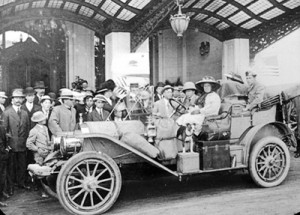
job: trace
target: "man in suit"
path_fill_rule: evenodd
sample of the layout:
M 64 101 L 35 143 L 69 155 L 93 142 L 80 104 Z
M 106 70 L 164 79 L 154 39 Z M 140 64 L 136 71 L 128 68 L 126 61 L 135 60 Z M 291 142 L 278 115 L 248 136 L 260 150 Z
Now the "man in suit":
M 29 119 L 31 119 L 31 118 L 33 114 L 34 113 L 40 110 L 41 110 L 41 106 L 33 103 L 35 96 L 35 92 L 33 88 L 31 87 L 27 87 L 25 90 L 26 101 L 21 107 L 21 109 L 25 110 L 27 112 Z M 31 130 L 35 125 L 35 123 L 34 123 L 29 120 L 30 128 Z
M 29 130 L 29 120 L 28 115 L 26 111 L 21 109 L 21 106 L 24 100 L 24 95 L 22 89 L 15 89 L 12 94 L 12 105 L 5 110 L 3 114 L 4 127 L 6 130 L 8 138 L 9 138 L 8 143 L 9 147 L 12 149 L 9 155 L 8 168 L 8 176 L 9 174 L 8 186 L 9 194 L 13 194 L 14 184 L 13 182 L 16 182 L 20 188 L 27 189 L 31 188 L 25 185 L 26 171 L 26 140 L 28 136 Z
M 7 97 L 4 91 L 0 91 L 0 120 L 1 118 L 1 117 L 5 109 L 5 104 Z
M 45 95 L 45 91 L 46 87 L 43 81 L 37 81 L 35 84 L 34 89 L 36 93 L 35 97 L 34 98 L 34 104 L 39 105 L 40 103 L 40 101 L 42 97 L 43 96 Z
M 4 121 L 0 120 L 0 207 L 5 207 L 8 205 L 2 201 L 5 195 L 7 199 L 8 198 L 9 198 L 8 194 L 6 194 L 6 187 L 7 169 L 7 163 L 9 154 L 9 150 L 7 146 L 7 142 L 6 133 L 5 129 L 3 125 L 3 122 Z
M 95 105 L 95 107 L 92 112 L 88 114 L 87 121 L 105 121 L 107 120 L 109 116 L 109 112 L 103 109 L 105 103 L 107 103 L 107 98 L 105 96 L 101 95 L 96 95 L 94 99 Z
M 56 135 L 62 132 L 71 132 L 75 130 L 76 122 L 76 111 L 73 107 L 74 104 L 73 101 L 75 99 L 72 91 L 68 89 L 65 89 L 61 91 L 60 99 L 62 102 L 62 104 L 53 108 L 51 115 L 49 119 L 48 124 L 49 128 L 53 135 Z
M 27 112 L 29 120 L 29 130 L 33 128 L 34 127 L 36 123 L 30 120 L 33 114 L 38 111 L 41 110 L 41 106 L 33 103 L 35 95 L 35 92 L 33 88 L 31 87 L 27 87 L 25 90 L 26 101 L 21 107 L 21 109 Z M 27 153 L 26 154 L 27 165 L 35 163 L 34 161 L 34 157 L 32 151 L 26 149 Z M 31 179 L 28 173 L 26 182 L 30 182 L 31 180 Z
M 163 89 L 162 91 L 163 99 L 161 99 L 157 101 L 154 103 L 153 114 L 154 115 L 161 118 L 170 118 L 173 116 L 174 112 L 174 108 L 172 106 L 171 107 L 170 100 L 173 96 L 173 87 L 169 86 L 171 85 L 166 85 Z

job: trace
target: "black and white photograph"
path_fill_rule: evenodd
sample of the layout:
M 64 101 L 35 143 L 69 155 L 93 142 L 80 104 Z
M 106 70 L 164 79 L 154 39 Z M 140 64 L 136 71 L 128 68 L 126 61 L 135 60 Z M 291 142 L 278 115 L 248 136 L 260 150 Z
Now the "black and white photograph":
M 0 215 L 171 215 L 300 215 L 300 0 L 0 0 Z

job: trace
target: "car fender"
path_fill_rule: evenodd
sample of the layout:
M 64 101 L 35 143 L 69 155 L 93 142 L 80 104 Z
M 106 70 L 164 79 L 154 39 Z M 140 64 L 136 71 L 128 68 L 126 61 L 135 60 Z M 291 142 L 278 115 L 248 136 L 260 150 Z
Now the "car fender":
M 257 125 L 249 129 L 247 129 L 241 137 L 239 141 L 240 145 L 243 146 L 244 160 L 244 164 L 248 166 L 248 162 L 251 151 L 254 145 L 261 139 L 268 136 L 273 136 L 277 137 L 281 139 L 288 145 L 294 145 L 296 142 L 296 140 L 293 133 L 288 126 L 280 122 L 274 122 L 270 123 Z
M 145 160 L 145 161 L 162 169 L 166 171 L 175 176 L 178 176 L 178 173 L 175 172 L 166 167 L 155 160 L 139 151 L 123 142 L 116 138 L 105 134 L 93 133 L 88 133 L 86 134 L 79 134 L 75 136 L 78 138 L 83 138 L 85 143 L 83 143 L 87 145 L 90 140 L 94 138 L 101 140 L 105 142 L 111 143 L 110 145 L 106 146 L 106 151 L 99 150 L 97 146 L 95 146 L 92 142 L 91 146 L 90 151 L 96 151 L 100 153 L 105 153 L 113 159 L 116 160 L 131 153 L 132 153 L 140 158 Z M 118 150 L 123 154 L 112 154 L 117 151 Z M 103 149 L 103 145 L 105 147 L 103 144 L 101 144 Z M 118 162 L 116 162 L 120 164 L 122 163 Z

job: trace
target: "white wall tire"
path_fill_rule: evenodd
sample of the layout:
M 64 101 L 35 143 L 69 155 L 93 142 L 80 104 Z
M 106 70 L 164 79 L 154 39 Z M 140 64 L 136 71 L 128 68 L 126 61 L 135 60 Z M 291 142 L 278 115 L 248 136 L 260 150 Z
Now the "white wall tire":
M 272 187 L 280 185 L 284 181 L 288 174 L 290 166 L 290 153 L 286 144 L 282 140 L 277 137 L 270 136 L 260 139 L 254 146 L 250 154 L 249 163 L 249 172 L 253 180 L 258 186 L 263 187 Z
M 120 171 L 113 159 L 103 153 L 91 152 L 82 152 L 70 158 L 64 165 L 60 171 L 57 180 L 57 194 L 60 202 L 63 207 L 72 214 L 87 215 L 101 214 L 109 210 L 118 198 L 122 184 L 122 180 Z

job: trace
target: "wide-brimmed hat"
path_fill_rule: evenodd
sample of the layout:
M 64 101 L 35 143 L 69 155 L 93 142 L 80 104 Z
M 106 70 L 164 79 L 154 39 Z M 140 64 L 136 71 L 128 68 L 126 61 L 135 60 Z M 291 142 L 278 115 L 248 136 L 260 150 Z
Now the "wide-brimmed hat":
M 165 90 L 170 89 L 173 91 L 174 91 L 174 89 L 171 85 L 167 85 L 165 86 L 164 86 L 161 93 L 163 94 L 165 91 Z
M 33 88 L 31 87 L 27 87 L 25 90 L 25 94 L 26 96 L 30 96 L 31 94 L 31 96 L 35 94 L 35 92 Z
M 244 84 L 244 83 L 241 76 L 239 74 L 231 73 L 227 73 L 229 74 L 224 74 L 224 76 L 234 81 L 238 82 L 242 84 Z
M 107 88 L 102 88 L 98 90 L 97 89 L 96 94 L 103 94 L 108 91 L 110 90 Z
M 100 101 L 108 103 L 107 98 L 104 96 L 100 94 L 96 95 L 93 99 L 95 101 L 99 101 L 100 99 Z
M 23 94 L 23 89 L 14 89 L 12 93 L 12 98 L 17 97 L 25 97 L 24 92 Z
M 7 98 L 6 93 L 4 91 L 0 91 L 0 97 L 5 98 Z
M 45 95 L 41 97 L 40 103 L 41 103 L 45 100 L 49 100 L 51 103 L 53 100 L 49 95 Z
M 203 86 L 206 82 L 207 83 L 211 84 L 212 88 L 213 91 L 217 90 L 220 86 L 220 84 L 211 76 L 206 76 L 204 77 L 203 78 L 203 79 L 197 82 L 196 83 L 197 86 L 203 90 Z
M 33 88 L 36 89 L 46 89 L 47 88 L 44 83 L 44 81 L 38 81 L 36 82 L 35 83 L 35 84 Z
M 245 73 L 246 77 L 248 76 L 252 76 L 255 77 L 258 75 L 253 71 L 251 70 L 247 70 Z
M 70 99 L 74 100 L 75 99 L 73 93 L 74 92 L 69 89 L 62 89 L 60 95 L 59 99 Z
M 194 83 L 192 82 L 186 82 L 183 87 L 182 91 L 185 92 L 187 90 L 195 90 L 196 92 L 196 87 Z
M 35 122 L 39 122 L 47 119 L 47 117 L 42 111 L 38 111 L 36 112 L 35 112 L 31 118 L 31 121 Z

